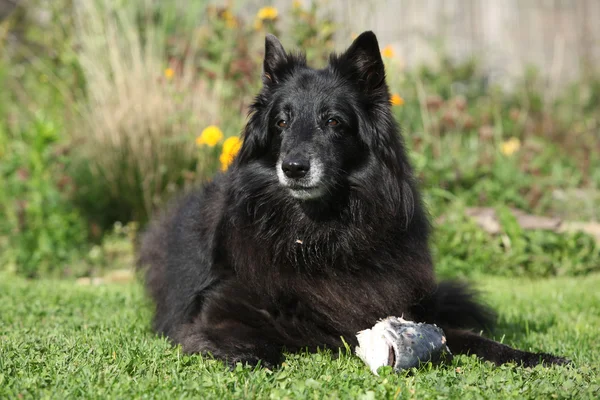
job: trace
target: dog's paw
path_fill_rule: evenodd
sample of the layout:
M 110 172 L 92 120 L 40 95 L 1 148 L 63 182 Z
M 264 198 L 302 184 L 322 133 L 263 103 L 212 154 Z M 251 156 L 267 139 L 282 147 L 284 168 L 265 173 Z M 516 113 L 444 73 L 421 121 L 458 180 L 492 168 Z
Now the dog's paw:
M 545 366 L 549 366 L 556 365 L 560 366 L 572 364 L 573 362 L 566 358 L 561 357 L 546 353 L 532 353 L 530 356 L 523 360 L 522 365 L 525 367 L 533 367 L 541 364 Z

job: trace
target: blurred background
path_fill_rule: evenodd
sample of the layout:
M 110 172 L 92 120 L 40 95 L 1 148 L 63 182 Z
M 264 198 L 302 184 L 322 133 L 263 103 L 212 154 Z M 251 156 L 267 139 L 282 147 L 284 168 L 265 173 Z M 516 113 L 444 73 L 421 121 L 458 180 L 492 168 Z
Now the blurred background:
M 433 245 L 440 276 L 470 277 L 482 274 L 538 277 L 587 274 L 600 269 L 600 29 L 600 2 L 596 0 L 423 0 L 205 1 L 159 0 L 0 0 L 0 271 L 27 277 L 97 278 L 132 269 L 136 239 L 152 214 L 173 196 L 227 168 L 240 145 L 238 136 L 245 122 L 249 103 L 259 88 L 265 32 L 277 34 L 288 49 L 304 49 L 311 64 L 323 67 L 330 52 L 344 50 L 362 30 L 373 30 L 378 35 L 392 93 L 391 106 L 401 126 L 436 227 Z

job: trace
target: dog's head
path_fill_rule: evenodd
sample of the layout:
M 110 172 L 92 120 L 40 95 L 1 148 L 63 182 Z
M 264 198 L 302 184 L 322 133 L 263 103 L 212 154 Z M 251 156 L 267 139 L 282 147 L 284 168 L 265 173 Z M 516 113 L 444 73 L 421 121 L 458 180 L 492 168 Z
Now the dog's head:
M 321 199 L 353 185 L 352 180 L 361 179 L 360 170 L 373 161 L 375 148 L 385 149 L 380 154 L 391 154 L 397 146 L 397 131 L 390 111 L 389 94 L 385 80 L 384 67 L 376 37 L 372 32 L 366 32 L 356 38 L 347 51 L 339 55 L 332 55 L 326 69 L 313 69 L 307 66 L 305 57 L 287 53 L 277 38 L 271 34 L 266 37 L 263 82 L 263 88 L 252 107 L 250 119 L 244 133 L 244 142 L 237 161 L 239 166 L 258 162 L 262 169 L 268 169 L 276 182 L 293 197 L 302 201 Z M 394 164 L 397 160 L 383 161 L 387 164 Z

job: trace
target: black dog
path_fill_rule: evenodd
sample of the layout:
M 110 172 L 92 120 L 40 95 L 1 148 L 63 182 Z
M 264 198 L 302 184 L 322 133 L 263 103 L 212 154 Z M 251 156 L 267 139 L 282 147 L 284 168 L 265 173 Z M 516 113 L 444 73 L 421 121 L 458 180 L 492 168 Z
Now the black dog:
M 275 36 L 267 35 L 264 64 L 263 87 L 252 106 L 249 121 L 243 133 L 243 145 L 232 167 L 198 192 L 190 194 L 151 228 L 143 239 L 140 262 L 147 267 L 147 287 L 156 304 L 155 329 L 183 346 L 185 352 L 209 353 L 232 364 L 239 361 L 275 365 L 281 361 L 283 352 L 343 347 L 342 338 L 355 347 L 357 331 L 372 327 L 380 319 L 391 315 L 439 325 L 445 330 L 452 353 L 471 353 L 498 364 L 513 361 L 527 365 L 565 362 L 561 357 L 519 351 L 466 330 L 489 327 L 494 315 L 476 302 L 469 288 L 455 283 L 436 283 L 428 243 L 430 228 L 391 109 L 383 64 L 375 34 L 365 31 L 344 54 L 332 56 L 326 69 L 311 69 L 303 56 L 287 54 Z

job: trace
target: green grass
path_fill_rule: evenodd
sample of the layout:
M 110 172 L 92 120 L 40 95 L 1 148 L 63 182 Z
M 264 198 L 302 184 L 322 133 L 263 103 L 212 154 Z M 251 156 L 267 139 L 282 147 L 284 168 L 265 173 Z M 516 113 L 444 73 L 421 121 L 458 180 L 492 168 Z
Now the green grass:
M 273 371 L 239 366 L 233 371 L 226 369 L 222 363 L 198 356 L 186 356 L 149 330 L 150 308 L 139 284 L 116 284 L 101 286 L 79 286 L 67 281 L 26 281 L 5 274 L 0 276 L 0 398 L 332 398 L 596 398 L 600 397 L 599 368 L 600 347 L 598 337 L 600 330 L 600 275 L 575 278 L 564 277 L 533 281 L 501 278 L 485 278 L 478 281 L 486 291 L 486 299 L 499 310 L 500 319 L 497 338 L 524 349 L 557 353 L 575 360 L 573 366 L 526 369 L 512 365 L 495 367 L 471 357 L 457 357 L 452 365 L 437 367 L 426 366 L 410 373 L 396 374 L 384 368 L 379 377 L 372 375 L 359 359 L 345 353 L 334 359 L 327 353 L 312 355 L 291 355 L 282 368 Z

